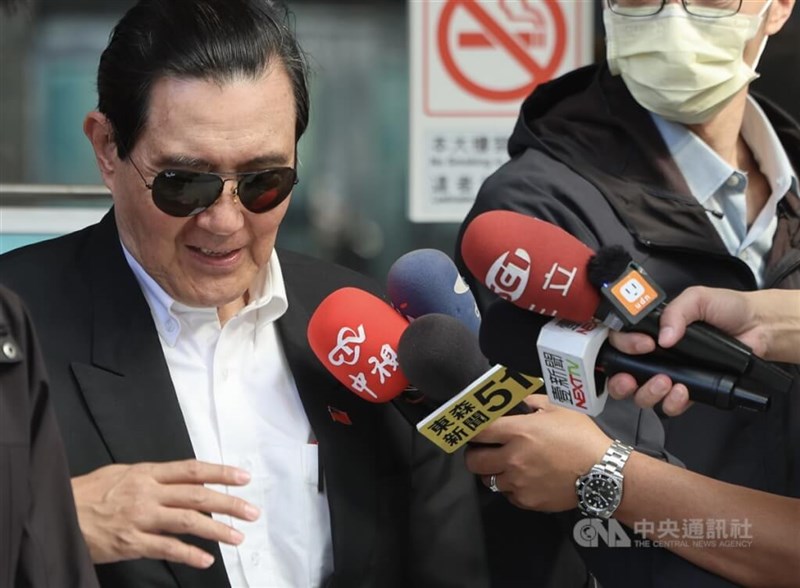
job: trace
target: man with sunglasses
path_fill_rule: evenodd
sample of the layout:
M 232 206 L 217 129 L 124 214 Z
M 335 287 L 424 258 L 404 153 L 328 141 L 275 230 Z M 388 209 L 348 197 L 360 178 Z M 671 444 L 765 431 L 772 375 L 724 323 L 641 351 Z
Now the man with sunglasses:
M 0 276 L 26 300 L 39 333 L 52 384 L 52 394 L 68 454 L 79 521 L 102 585 L 111 588 L 179 587 L 487 587 L 486 554 L 473 481 L 460 460 L 450 458 L 419 436 L 391 405 L 366 404 L 328 374 L 310 350 L 305 334 L 311 314 L 326 295 L 346 285 L 378 292 L 373 282 L 353 271 L 275 248 L 276 236 L 298 178 L 297 143 L 308 123 L 309 105 L 305 61 L 283 9 L 268 0 L 141 0 L 119 21 L 101 58 L 98 75 L 99 106 L 83 123 L 103 179 L 113 195 L 114 207 L 99 224 L 61 238 L 11 252 L 0 259 Z
M 606 36 L 606 62 L 574 71 L 539 87 L 526 99 L 509 143 L 510 160 L 485 181 L 461 229 L 485 210 L 504 209 L 525 213 L 563 227 L 592 248 L 622 245 L 672 297 L 693 284 L 740 290 L 800 287 L 800 126 L 772 103 L 748 93 L 768 38 L 782 29 L 794 6 L 794 0 L 602 0 Z M 773 395 L 770 411 L 760 414 L 698 406 L 672 419 L 660 412 L 663 431 L 646 429 L 650 409 L 639 409 L 629 400 L 613 408 L 628 411 L 629 438 L 621 438 L 590 470 L 549 436 L 546 444 L 533 429 L 535 414 L 528 430 L 507 438 L 505 446 L 468 452 L 468 465 L 500 491 L 523 493 L 518 472 L 538 473 L 540 482 L 529 489 L 544 504 L 556 504 L 581 518 L 574 508 L 612 518 L 624 492 L 637 492 L 636 482 L 623 481 L 628 452 L 648 439 L 665 439 L 663 459 L 682 461 L 689 470 L 729 483 L 786 496 L 800 496 L 800 376 L 788 396 Z M 603 586 L 730 586 L 729 582 L 662 549 L 637 547 L 605 549 L 601 546 L 578 548 Z M 714 534 L 733 524 L 720 504 L 720 522 L 705 519 L 694 506 L 677 498 L 671 506 L 683 507 L 684 520 L 649 522 L 665 531 L 660 538 L 683 540 L 697 519 Z M 580 490 L 592 473 L 601 471 L 621 482 L 592 505 Z M 719 569 L 753 552 L 729 551 L 709 568 Z M 553 446 L 552 456 L 533 449 L 534 438 L 544 447 Z M 467 276 L 484 301 L 492 294 Z M 623 388 L 634 384 L 629 376 L 619 376 L 614 382 Z

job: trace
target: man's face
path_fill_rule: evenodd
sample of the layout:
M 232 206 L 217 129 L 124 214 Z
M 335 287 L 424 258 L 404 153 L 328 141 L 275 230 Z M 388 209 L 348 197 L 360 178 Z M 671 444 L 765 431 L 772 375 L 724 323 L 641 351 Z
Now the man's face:
M 295 165 L 295 108 L 291 83 L 283 67 L 275 65 L 259 80 L 239 79 L 220 85 L 206 80 L 162 78 L 152 86 L 146 126 L 131 156 L 149 183 L 164 168 L 211 172 L 249 172 L 274 167 Z M 192 306 L 219 307 L 239 303 L 245 295 L 257 272 L 267 264 L 274 245 L 279 225 L 290 203 L 288 198 L 275 209 L 262 213 L 249 212 L 231 194 L 236 180 L 226 182 L 222 198 L 194 217 L 178 218 L 167 215 L 156 207 L 148 190 L 130 161 L 116 160 L 113 175 L 105 177 L 114 197 L 117 222 L 123 243 L 152 278 L 176 300 Z
M 773 0 L 762 22 L 762 26 L 756 36 L 747 43 L 744 52 L 745 63 L 751 64 L 756 60 L 764 35 L 773 35 L 780 30 L 791 13 L 795 0 Z M 768 0 L 741 0 L 740 14 L 751 15 L 757 14 L 763 10 Z M 712 8 L 736 3 L 736 0 L 690 0 L 690 4 L 699 7 L 707 6 Z M 660 0 L 616 0 L 621 4 L 631 7 L 660 5 Z M 600 0 L 602 9 L 609 11 L 608 0 Z M 667 0 L 667 3 L 681 4 L 681 0 Z

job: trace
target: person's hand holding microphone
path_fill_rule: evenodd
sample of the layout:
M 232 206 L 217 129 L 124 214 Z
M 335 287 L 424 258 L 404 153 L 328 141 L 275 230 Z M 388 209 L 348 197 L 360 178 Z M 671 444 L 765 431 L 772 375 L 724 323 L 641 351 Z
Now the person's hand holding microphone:
M 756 355 L 768 360 L 795 363 L 800 363 L 800 293 L 796 290 L 768 290 L 745 292 L 696 286 L 688 288 L 668 304 L 661 317 L 657 344 L 664 348 L 673 347 L 685 334 L 687 326 L 697 321 L 708 323 L 735 337 L 750 347 Z M 651 407 L 663 401 L 662 407 L 665 414 L 673 416 L 680 414 L 691 406 L 687 389 L 681 384 L 674 384 L 666 374 L 658 374 L 640 387 L 629 374 L 617 374 L 608 380 L 608 389 L 613 398 L 622 399 L 633 395 L 636 403 L 643 407 Z M 609 337 L 610 342 L 621 351 L 631 354 L 651 353 L 656 347 L 656 341 L 643 333 L 623 332 L 612 332 Z

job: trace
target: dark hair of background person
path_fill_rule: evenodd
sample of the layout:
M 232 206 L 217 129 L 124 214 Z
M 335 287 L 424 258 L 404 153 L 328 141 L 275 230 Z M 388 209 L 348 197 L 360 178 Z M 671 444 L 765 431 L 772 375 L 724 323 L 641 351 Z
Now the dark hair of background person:
M 308 68 L 306 58 L 290 26 L 288 9 L 282 4 L 268 0 L 143 0 L 130 9 L 112 31 L 109 43 L 101 56 L 98 72 L 98 110 L 108 118 L 113 128 L 119 157 L 125 159 L 135 145 L 145 125 L 151 86 L 161 77 L 209 80 L 222 85 L 238 77 L 257 80 L 277 58 L 286 69 L 293 87 L 296 112 L 296 141 L 300 138 L 307 127 L 309 116 Z

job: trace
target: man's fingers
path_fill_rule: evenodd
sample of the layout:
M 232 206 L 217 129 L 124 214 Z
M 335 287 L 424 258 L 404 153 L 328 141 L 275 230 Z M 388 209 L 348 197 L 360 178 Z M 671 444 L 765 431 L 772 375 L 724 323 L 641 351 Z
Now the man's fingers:
M 657 375 L 640 387 L 631 374 L 619 373 L 608 379 L 607 384 L 608 391 L 612 398 L 621 400 L 633 395 L 636 405 L 643 408 L 651 408 L 661 401 L 663 412 L 669 416 L 676 416 L 686 411 L 693 404 L 689 399 L 689 394 L 685 384 L 673 384 L 670 378 L 665 375 Z
M 654 340 L 648 335 L 642 333 L 609 331 L 609 342 L 616 348 L 624 353 L 635 355 L 649 353 L 655 350 L 656 344 Z
M 491 423 L 477 435 L 475 436 L 474 441 L 480 444 L 504 444 L 510 439 L 517 435 L 521 430 L 525 428 L 527 421 L 523 420 L 532 416 L 539 411 L 550 410 L 555 409 L 545 394 L 535 393 L 527 396 L 523 400 L 532 411 L 528 414 L 523 414 L 505 415 Z
M 613 376 L 607 380 L 607 388 L 611 397 L 620 400 L 627 398 L 636 392 L 638 388 L 638 384 L 632 375 L 625 373 L 620 373 Z
M 709 300 L 708 295 L 708 289 L 701 287 L 689 287 L 668 304 L 661 315 L 658 342 L 659 346 L 666 348 L 672 347 L 676 343 L 684 336 L 687 326 L 696 321 L 704 319 Z
M 478 446 L 470 446 L 465 454 L 465 464 L 468 470 L 473 473 L 478 475 L 489 476 L 493 474 L 499 474 L 505 466 L 505 457 L 502 448 L 494 447 L 490 447 L 482 448 Z
M 230 466 L 193 460 L 181 461 L 139 465 L 149 467 L 152 475 L 155 480 L 163 484 L 201 484 L 246 485 L 250 480 L 250 474 L 244 470 Z
M 188 509 L 207 513 L 226 514 L 245 521 L 255 521 L 260 515 L 260 510 L 255 506 L 240 498 L 218 492 L 200 485 L 175 484 L 161 486 L 160 492 L 160 502 L 163 506 L 184 509 Z
M 531 394 L 524 399 L 524 401 L 532 410 L 534 413 L 538 410 L 544 410 L 552 406 L 549 402 L 549 398 L 544 394 L 539 393 L 535 394 Z
M 138 551 L 142 557 L 153 559 L 162 559 L 176 563 L 185 564 L 197 568 L 205 569 L 213 564 L 215 558 L 206 552 L 192 545 L 184 543 L 174 537 L 152 534 L 142 534 L 142 543 Z
M 531 394 L 523 400 L 532 410 L 532 413 L 521 415 L 504 415 L 491 423 L 477 435 L 473 438 L 475 442 L 481 444 L 504 444 L 516 435 L 524 425 L 523 419 L 531 417 L 535 412 L 548 406 L 547 397 L 542 394 Z
M 692 404 L 689 398 L 689 392 L 685 385 L 681 384 L 675 384 L 664 399 L 662 406 L 663 412 L 669 416 L 676 416 L 681 414 L 687 410 Z
M 166 508 L 160 508 L 154 522 L 155 526 L 153 530 L 167 533 L 192 535 L 214 541 L 238 546 L 244 539 L 244 535 L 239 531 L 196 511 L 186 509 Z
M 501 486 L 500 476 L 495 474 L 493 475 L 485 475 L 480 477 L 484 486 L 494 492 L 504 492 Z M 494 482 L 494 489 L 492 486 L 492 482 Z
M 670 378 L 663 374 L 659 374 L 649 379 L 645 384 L 640 387 L 635 394 L 634 398 L 637 405 L 643 408 L 651 408 L 664 399 L 672 387 L 672 382 Z

